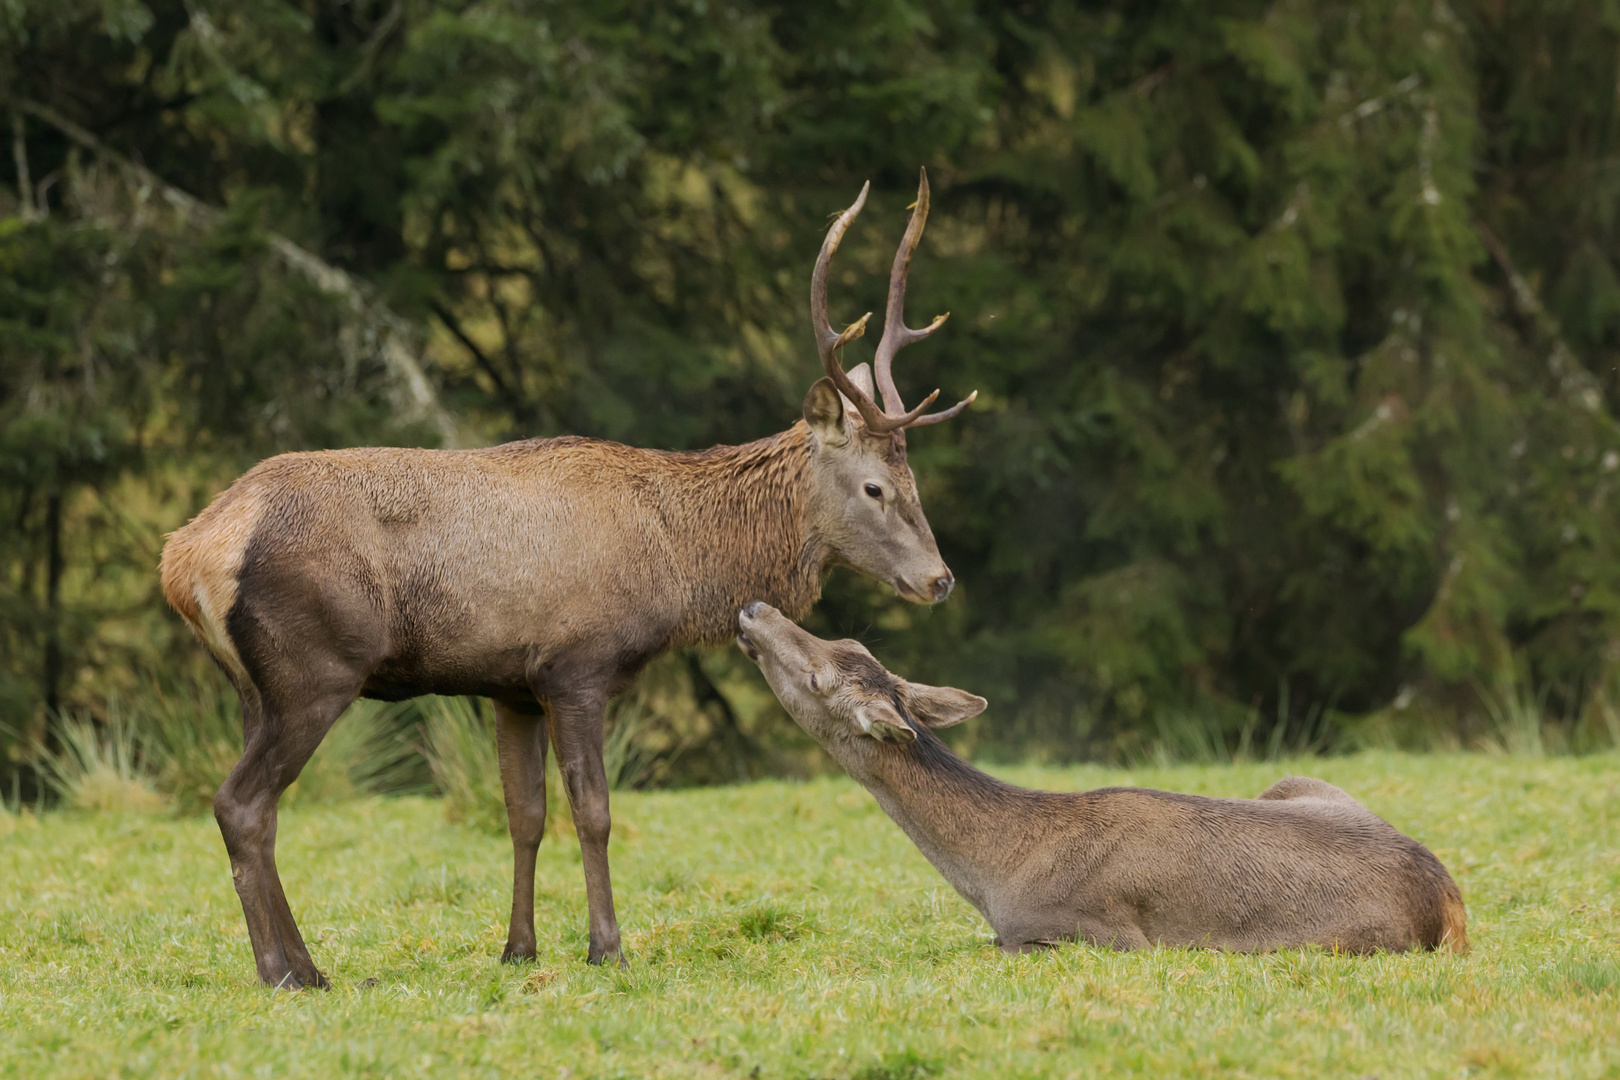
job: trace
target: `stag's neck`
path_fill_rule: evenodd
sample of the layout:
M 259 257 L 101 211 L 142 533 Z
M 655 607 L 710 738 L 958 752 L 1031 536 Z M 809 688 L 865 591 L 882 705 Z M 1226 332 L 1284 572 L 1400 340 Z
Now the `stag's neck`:
M 955 755 L 933 734 L 924 730 L 913 743 L 899 746 L 863 742 L 852 744 L 839 756 L 852 776 L 870 791 L 881 806 L 957 891 L 989 917 L 998 893 L 1049 831 L 1049 815 L 1055 796 L 1010 785 L 987 775 Z
M 719 643 L 736 635 L 738 610 L 752 600 L 764 600 L 796 620 L 805 617 L 818 598 L 832 557 L 828 547 L 810 526 L 807 514 L 811 447 L 809 432 L 801 422 L 785 432 L 747 444 L 669 455 L 680 481 L 664 486 L 657 497 L 670 531 L 680 536 L 688 594 L 686 614 L 676 632 L 675 644 Z

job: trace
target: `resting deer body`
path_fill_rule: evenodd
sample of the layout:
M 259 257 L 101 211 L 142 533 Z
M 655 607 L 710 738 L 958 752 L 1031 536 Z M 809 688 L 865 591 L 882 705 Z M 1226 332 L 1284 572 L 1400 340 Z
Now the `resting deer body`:
M 1288 776 L 1254 799 L 1202 797 L 1127 787 L 1065 794 L 1027 790 L 995 780 L 951 753 L 931 731 L 978 715 L 986 701 L 963 691 L 910 683 L 889 673 L 856 641 L 821 642 L 765 603 L 743 608 L 739 644 L 756 660 L 787 711 L 865 787 L 950 883 L 985 916 L 1004 951 L 1021 951 L 1075 939 L 1121 949 L 1174 945 L 1246 951 L 1315 945 L 1351 952 L 1443 948 L 1466 951 L 1465 913 L 1457 888 L 1444 867 L 1426 848 L 1398 832 L 1343 791 L 1318 779 Z
M 810 610 L 832 565 L 845 564 L 888 582 L 914 603 L 944 600 L 953 584 L 919 504 L 905 454 L 905 428 L 947 420 L 969 402 L 929 416 L 902 405 L 889 369 L 895 350 L 937 329 L 907 331 L 901 317 L 906 272 L 928 211 L 927 179 L 894 265 L 886 330 L 876 355 L 875 389 L 863 367 L 846 374 L 834 351 L 864 331 L 865 318 L 839 334 L 826 321 L 827 266 L 867 192 L 830 228 L 812 278 L 812 316 L 826 376 L 810 387 L 801 423 L 757 443 L 672 454 L 582 438 L 537 439 L 481 450 L 362 449 L 281 455 L 253 468 L 166 543 L 161 567 L 164 592 L 223 668 L 242 698 L 245 753 L 219 789 L 215 806 L 262 981 L 273 986 L 324 985 L 291 914 L 274 862 L 277 802 L 342 711 L 357 696 L 396 700 L 424 693 L 484 695 L 495 701 L 500 768 L 514 848 L 513 904 L 504 959 L 534 957 L 533 877 L 545 816 L 545 761 L 549 734 L 573 811 L 586 874 L 592 963 L 620 955 L 606 851 L 611 822 L 602 756 L 602 717 L 607 700 L 655 656 L 669 648 L 728 639 L 739 604 L 763 595 L 800 616 Z

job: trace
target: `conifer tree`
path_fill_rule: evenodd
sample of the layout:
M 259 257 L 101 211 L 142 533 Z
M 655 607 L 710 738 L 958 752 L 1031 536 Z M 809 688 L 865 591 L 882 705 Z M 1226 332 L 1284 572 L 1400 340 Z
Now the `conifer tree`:
M 680 448 L 758 437 L 790 421 L 815 370 L 803 293 L 826 217 L 872 179 L 872 203 L 847 243 L 833 304 L 849 319 L 876 305 L 919 164 L 929 168 L 935 210 L 911 280 L 912 316 L 953 311 L 948 330 L 904 357 L 906 387 L 978 386 L 981 400 L 962 420 L 911 440 L 924 500 L 962 592 L 942 609 L 910 610 L 854 578 L 834 577 L 817 629 L 862 634 L 897 668 L 987 692 L 1006 719 L 980 737 L 1070 755 L 1119 752 L 1196 717 L 1206 738 L 1306 740 L 1379 721 L 1397 733 L 1436 724 L 1467 739 L 1509 695 L 1588 728 L 1620 693 L 1620 560 L 1611 557 L 1620 471 L 1615 99 L 1618 24 L 1608 4 L 1374 0 L 1362 4 L 776 3 L 541 3 L 536 0 L 19 0 L 0 9 L 0 97 L 11 147 L 0 171 L 0 723 L 37 734 L 47 709 L 91 703 L 135 670 L 172 668 L 184 654 L 150 578 L 159 538 L 251 460 L 281 449 L 399 441 L 438 445 L 570 432 Z

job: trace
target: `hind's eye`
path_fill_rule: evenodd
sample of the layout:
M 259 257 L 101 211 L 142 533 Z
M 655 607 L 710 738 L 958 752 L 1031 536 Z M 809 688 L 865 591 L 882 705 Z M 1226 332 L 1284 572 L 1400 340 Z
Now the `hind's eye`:
M 881 499 L 883 494 L 881 487 L 875 484 L 869 483 L 865 485 L 864 490 L 867 495 L 875 499 Z
M 814 672 L 811 672 L 809 676 L 809 685 L 812 692 L 819 692 L 819 686 L 817 678 Z

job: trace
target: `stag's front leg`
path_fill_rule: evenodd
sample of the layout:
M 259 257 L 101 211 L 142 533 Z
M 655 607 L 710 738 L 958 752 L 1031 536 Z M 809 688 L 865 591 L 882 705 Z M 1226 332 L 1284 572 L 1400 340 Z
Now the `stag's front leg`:
M 607 850 L 611 826 L 608 789 L 602 757 L 602 730 L 606 693 L 593 690 L 569 699 L 555 695 L 551 698 L 553 735 L 558 755 L 559 770 L 569 798 L 583 857 L 589 912 L 589 963 L 602 963 L 612 960 L 623 961 L 611 887 Z
M 547 813 L 545 768 L 547 750 L 545 724 L 542 717 L 521 714 L 496 701 L 497 743 L 501 779 L 514 851 L 513 895 L 508 938 L 501 960 L 509 964 L 536 958 L 534 919 L 534 880 L 537 850 L 543 836 Z

